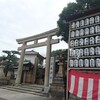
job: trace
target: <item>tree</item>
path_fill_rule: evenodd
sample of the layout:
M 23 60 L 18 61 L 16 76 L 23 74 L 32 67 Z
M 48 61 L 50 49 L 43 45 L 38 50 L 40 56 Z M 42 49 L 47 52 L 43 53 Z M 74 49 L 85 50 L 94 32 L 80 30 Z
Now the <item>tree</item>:
M 59 16 L 59 20 L 57 21 L 58 29 L 57 35 L 60 36 L 62 36 L 62 40 L 66 41 L 67 42 L 68 42 L 69 28 L 69 23 L 68 25 L 69 17 L 70 17 L 76 14 L 83 13 L 88 10 L 91 9 L 96 8 L 94 7 L 99 7 L 100 5 L 100 0 L 76 0 L 76 2 L 70 3 L 66 6 L 68 7 L 64 7 L 64 8 Z
M 67 49 L 58 49 L 60 50 L 56 50 L 51 52 L 51 56 L 58 58 L 57 57 L 59 58 L 60 57 L 65 57 L 63 58 L 67 59 Z
M 0 63 L 2 60 L 2 64 L 4 67 L 4 71 L 6 77 L 8 72 L 9 71 L 13 71 L 13 67 L 16 66 L 18 66 L 18 60 L 19 60 L 15 54 L 19 54 L 19 52 L 15 51 L 10 51 L 4 50 L 3 52 L 7 54 L 7 56 L 4 56 L 0 57 Z

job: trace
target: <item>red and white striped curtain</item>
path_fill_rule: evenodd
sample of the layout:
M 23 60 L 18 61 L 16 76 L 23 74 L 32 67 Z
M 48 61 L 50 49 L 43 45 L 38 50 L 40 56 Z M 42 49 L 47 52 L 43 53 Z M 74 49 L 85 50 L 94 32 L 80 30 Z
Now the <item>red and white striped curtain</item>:
M 69 73 L 68 89 L 68 91 L 74 95 L 83 99 L 84 100 L 100 100 L 100 74 L 89 73 L 83 72 L 79 72 L 74 70 L 70 70 Z

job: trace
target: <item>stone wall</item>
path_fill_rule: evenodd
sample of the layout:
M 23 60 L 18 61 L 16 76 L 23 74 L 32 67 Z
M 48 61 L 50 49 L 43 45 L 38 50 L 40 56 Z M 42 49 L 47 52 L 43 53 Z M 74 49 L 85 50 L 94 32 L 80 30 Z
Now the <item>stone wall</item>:
M 0 86 L 3 85 L 7 85 L 11 83 L 10 80 L 11 82 L 11 72 L 8 72 L 7 77 L 5 77 L 4 73 L 3 69 L 4 71 L 4 67 L 2 66 L 0 66 Z
M 4 67 L 2 66 L 0 66 L 0 79 L 1 79 L 5 78 L 4 71 L 3 73 Z

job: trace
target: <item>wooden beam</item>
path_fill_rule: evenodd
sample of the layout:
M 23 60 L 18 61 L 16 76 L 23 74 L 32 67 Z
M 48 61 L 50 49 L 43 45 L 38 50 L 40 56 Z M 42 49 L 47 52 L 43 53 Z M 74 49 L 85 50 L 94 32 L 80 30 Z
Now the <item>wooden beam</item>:
M 57 34 L 56 33 L 58 29 L 59 28 L 55 28 L 55 29 L 49 31 L 36 35 L 24 38 L 20 39 L 16 39 L 16 41 L 19 43 L 17 44 L 22 44 L 24 42 L 29 42 L 40 39 L 45 38 L 49 36 L 53 36 Z
M 47 41 L 39 43 L 37 43 L 29 45 L 25 45 L 24 47 L 19 47 L 18 49 L 19 51 L 23 49 L 23 48 L 26 49 L 34 48 L 42 46 L 46 46 L 47 45 Z M 52 39 L 51 42 L 51 44 L 54 44 L 59 43 L 59 39 Z

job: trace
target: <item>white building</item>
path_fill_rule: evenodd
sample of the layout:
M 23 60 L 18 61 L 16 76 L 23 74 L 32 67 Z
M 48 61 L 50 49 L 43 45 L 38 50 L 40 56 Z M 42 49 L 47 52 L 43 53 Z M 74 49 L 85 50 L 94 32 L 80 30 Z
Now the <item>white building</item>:
M 35 59 L 38 58 L 38 62 L 39 64 L 43 64 L 44 57 L 37 52 L 36 52 L 32 50 L 33 51 L 26 51 L 25 53 L 24 60 L 28 60 L 29 61 L 33 64 L 35 64 Z

